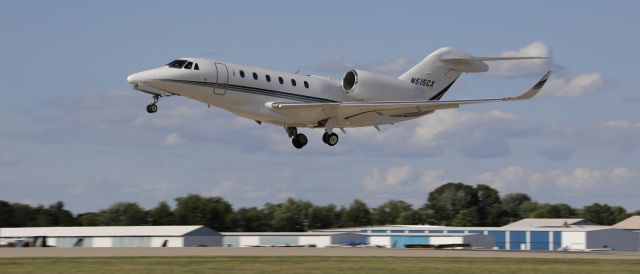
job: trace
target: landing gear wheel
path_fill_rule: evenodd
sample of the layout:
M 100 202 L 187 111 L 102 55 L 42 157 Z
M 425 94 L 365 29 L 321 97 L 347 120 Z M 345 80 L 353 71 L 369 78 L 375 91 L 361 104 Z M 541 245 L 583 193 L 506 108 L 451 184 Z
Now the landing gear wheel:
M 335 133 L 333 133 L 329 134 L 325 132 L 322 138 L 323 142 L 330 146 L 335 146 L 338 142 L 339 138 L 337 134 Z
M 149 113 L 153 113 L 157 112 L 158 108 L 158 106 L 154 103 L 150 104 L 146 107 L 147 112 Z
M 302 134 L 296 134 L 292 139 L 292 145 L 298 149 L 300 149 L 305 146 L 308 142 L 306 135 Z

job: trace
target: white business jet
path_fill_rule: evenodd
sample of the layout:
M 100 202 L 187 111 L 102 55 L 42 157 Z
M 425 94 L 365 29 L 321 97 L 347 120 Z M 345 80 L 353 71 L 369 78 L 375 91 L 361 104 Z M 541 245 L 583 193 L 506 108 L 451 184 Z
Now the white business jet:
M 355 127 L 374 127 L 379 130 L 379 126 L 415 119 L 442 109 L 457 108 L 461 105 L 530 99 L 538 93 L 549 77 L 550 70 L 530 89 L 516 97 L 489 99 L 457 100 L 445 101 L 440 100 L 463 72 L 487 72 L 488 66 L 484 61 L 497 61 L 548 58 L 544 57 L 474 57 L 452 48 L 439 48 L 398 78 L 394 78 L 358 69 L 348 70 L 340 81 L 316 75 L 301 75 L 199 58 L 181 58 L 161 67 L 132 74 L 127 79 L 134 89 L 152 95 L 154 101 L 146 107 L 149 113 L 156 113 L 158 100 L 162 97 L 177 95 L 183 96 L 224 109 L 243 117 L 254 120 L 259 124 L 268 123 L 283 126 L 294 147 L 302 149 L 309 141 L 304 134 L 298 132 L 297 128 L 324 128 L 323 141 L 331 147 L 337 144 L 338 136 L 333 130 Z

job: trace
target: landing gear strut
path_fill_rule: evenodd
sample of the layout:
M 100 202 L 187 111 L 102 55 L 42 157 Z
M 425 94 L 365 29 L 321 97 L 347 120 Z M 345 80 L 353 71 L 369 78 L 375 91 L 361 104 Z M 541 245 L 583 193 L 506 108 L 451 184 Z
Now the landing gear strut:
M 292 140 L 292 143 L 295 148 L 300 149 L 305 146 L 308 142 L 307 136 L 301 133 L 297 133 L 297 128 L 293 127 L 285 127 L 285 129 L 288 135 Z
M 323 142 L 330 146 L 335 146 L 338 142 L 339 138 L 337 134 L 335 133 L 330 133 L 325 132 L 322 138 Z
M 153 113 L 157 112 L 158 108 L 157 104 L 159 100 L 159 96 L 157 95 L 155 95 L 153 96 L 154 100 L 151 104 L 147 105 L 146 109 L 148 113 Z

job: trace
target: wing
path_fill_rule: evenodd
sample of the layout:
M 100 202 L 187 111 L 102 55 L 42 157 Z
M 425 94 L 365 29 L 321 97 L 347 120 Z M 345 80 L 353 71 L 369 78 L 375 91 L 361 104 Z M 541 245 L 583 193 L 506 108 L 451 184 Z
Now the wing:
M 334 118 L 339 121 L 341 119 L 349 119 L 367 113 L 374 113 L 391 116 L 402 117 L 419 116 L 436 110 L 457 108 L 462 105 L 471 104 L 525 100 L 534 97 L 542 89 L 552 71 L 548 71 L 533 87 L 516 97 L 486 99 L 464 100 L 436 101 L 389 101 L 367 102 L 347 102 L 325 103 L 285 102 L 280 103 L 276 102 L 267 103 L 267 106 L 275 111 L 298 121 L 317 122 L 325 119 Z

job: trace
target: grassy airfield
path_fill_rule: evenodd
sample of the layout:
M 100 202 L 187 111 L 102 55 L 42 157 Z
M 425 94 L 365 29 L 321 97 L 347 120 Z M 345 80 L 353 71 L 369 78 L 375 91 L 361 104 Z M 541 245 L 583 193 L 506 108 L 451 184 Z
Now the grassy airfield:
M 75 258 L 12 258 L 0 259 L 0 273 L 303 273 L 307 274 L 314 273 L 427 273 L 431 274 L 480 273 L 498 274 L 503 273 L 542 273 L 546 274 L 561 273 L 601 274 L 606 273 L 640 273 L 640 260 L 576 259 L 547 259 L 481 258 L 431 258 L 385 257 L 283 257 L 278 257 L 97 257 Z

